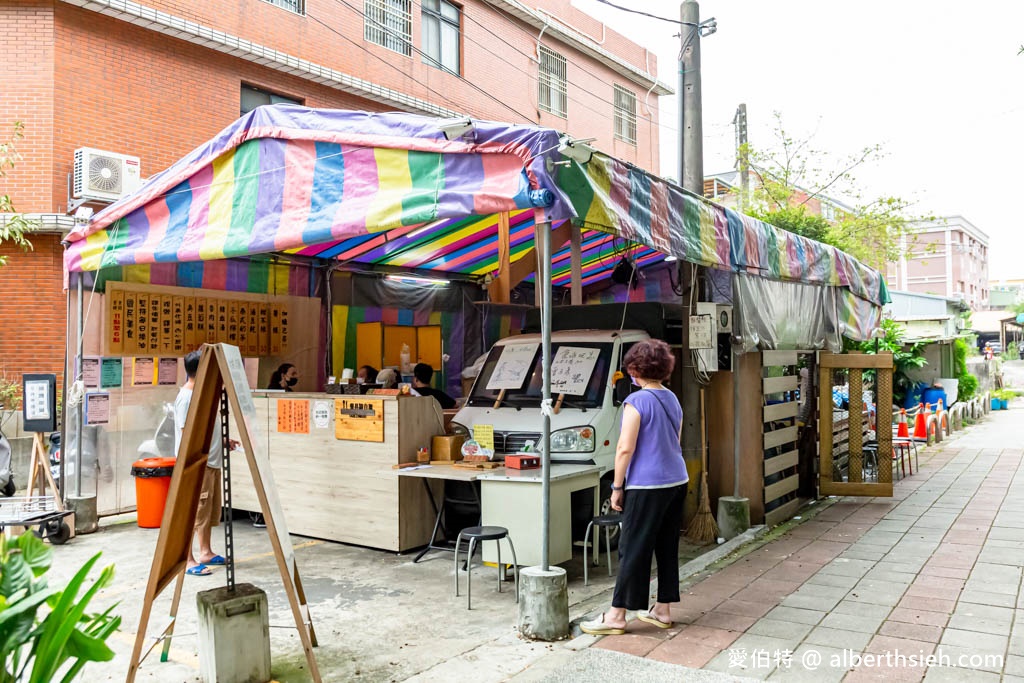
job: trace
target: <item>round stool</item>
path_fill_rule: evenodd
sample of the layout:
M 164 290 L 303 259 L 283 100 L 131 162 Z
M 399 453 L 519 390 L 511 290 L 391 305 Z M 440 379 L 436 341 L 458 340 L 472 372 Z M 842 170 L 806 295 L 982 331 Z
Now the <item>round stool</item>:
M 584 573 L 585 585 L 589 585 L 589 572 L 588 549 L 591 532 L 594 526 L 600 527 L 594 535 L 594 562 L 595 566 L 599 564 L 599 550 L 600 528 L 603 527 L 605 532 L 606 551 L 607 557 L 608 575 L 612 576 L 611 561 L 610 529 L 618 525 L 621 535 L 622 521 L 622 515 L 618 512 L 594 517 L 588 524 L 584 538 Z
M 471 582 L 472 558 L 477 542 L 488 541 L 492 540 L 497 542 L 498 588 L 498 592 L 501 593 L 501 584 L 504 578 L 504 570 L 502 566 L 500 552 L 500 540 L 505 538 L 512 552 L 516 599 L 518 603 L 518 578 L 517 561 L 513 543 L 506 528 L 497 526 L 477 526 L 462 529 L 457 536 L 455 547 L 455 588 L 456 596 L 459 596 L 458 560 L 461 543 L 464 538 L 469 540 L 468 552 L 466 557 L 467 573 L 467 609 L 471 609 Z

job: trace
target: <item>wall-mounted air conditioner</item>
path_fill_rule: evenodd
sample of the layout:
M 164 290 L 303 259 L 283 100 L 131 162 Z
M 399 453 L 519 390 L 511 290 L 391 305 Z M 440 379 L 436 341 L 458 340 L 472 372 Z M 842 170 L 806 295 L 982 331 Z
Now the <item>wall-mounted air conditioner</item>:
M 90 148 L 77 148 L 74 153 L 73 187 L 72 194 L 73 198 L 82 200 L 112 202 L 124 195 L 134 191 L 141 185 L 141 171 L 139 158 Z

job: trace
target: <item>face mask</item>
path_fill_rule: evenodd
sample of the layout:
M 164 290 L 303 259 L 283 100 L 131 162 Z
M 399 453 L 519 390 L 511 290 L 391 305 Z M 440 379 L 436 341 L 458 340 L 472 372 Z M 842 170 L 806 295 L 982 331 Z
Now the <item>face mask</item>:
M 287 382 L 288 386 L 292 386 L 296 385 L 298 381 L 298 377 L 294 377 L 287 380 Z

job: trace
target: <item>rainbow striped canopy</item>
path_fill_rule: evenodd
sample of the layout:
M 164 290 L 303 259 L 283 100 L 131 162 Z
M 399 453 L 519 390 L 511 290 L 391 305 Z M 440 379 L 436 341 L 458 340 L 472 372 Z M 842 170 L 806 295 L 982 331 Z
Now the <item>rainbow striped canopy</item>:
M 512 261 L 530 252 L 537 220 L 551 224 L 552 230 L 568 219 L 583 227 L 583 285 L 605 278 L 625 252 L 644 267 L 671 255 L 703 265 L 772 278 L 839 287 L 876 307 L 889 301 L 882 275 L 833 247 L 800 237 L 711 203 L 641 169 L 597 152 L 586 164 L 567 160 L 557 152 L 561 136 L 556 130 L 473 120 L 473 130 L 461 139 L 447 141 L 437 119 L 401 113 L 379 114 L 276 105 L 255 109 L 131 194 L 100 212 L 87 225 L 70 233 L 65 258 L 69 273 L 132 265 L 207 261 L 269 253 L 285 253 L 340 260 L 347 263 L 482 276 L 497 270 L 498 213 L 510 213 Z M 564 286 L 569 280 L 569 248 L 555 245 L 553 283 Z

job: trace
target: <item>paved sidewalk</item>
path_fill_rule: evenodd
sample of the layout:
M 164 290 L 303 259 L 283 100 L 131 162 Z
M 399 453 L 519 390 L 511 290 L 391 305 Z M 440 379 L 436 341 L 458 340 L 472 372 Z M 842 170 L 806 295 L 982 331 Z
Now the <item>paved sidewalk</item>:
M 922 455 L 920 471 L 896 484 L 894 499 L 842 499 L 802 524 L 689 588 L 673 615 L 679 626 L 663 631 L 639 621 L 631 621 L 627 635 L 605 637 L 595 646 L 664 662 L 747 677 L 820 681 L 899 680 L 915 681 L 1024 680 L 1024 596 L 1021 592 L 1021 568 L 1024 558 L 1024 401 L 1017 400 L 1009 411 L 992 413 L 986 420 Z M 929 654 L 939 658 L 930 666 L 918 662 Z M 880 654 L 882 662 L 867 659 Z

